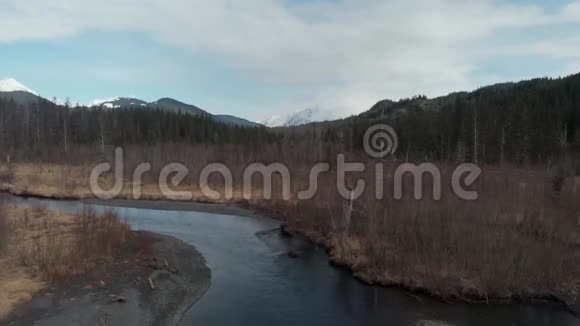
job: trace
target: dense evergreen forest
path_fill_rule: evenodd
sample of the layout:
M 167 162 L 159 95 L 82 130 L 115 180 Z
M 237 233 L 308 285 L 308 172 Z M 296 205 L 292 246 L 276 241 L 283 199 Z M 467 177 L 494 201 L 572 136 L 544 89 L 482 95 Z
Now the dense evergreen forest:
M 298 142 L 304 146 L 311 144 L 311 150 L 325 153 L 324 158 L 330 158 L 335 151 L 353 152 L 362 149 L 362 138 L 366 128 L 377 123 L 386 123 L 394 127 L 399 137 L 398 159 L 415 161 L 430 160 L 449 162 L 468 161 L 493 164 L 507 162 L 518 164 L 541 164 L 554 162 L 565 158 L 575 158 L 580 151 L 580 74 L 560 79 L 540 79 L 485 87 L 473 92 L 456 93 L 433 99 L 420 96 L 395 102 L 387 100 L 381 101 L 364 113 L 347 119 L 286 128 L 269 129 L 264 127 L 253 128 L 230 125 L 214 121 L 209 116 L 138 107 L 113 109 L 59 106 L 43 99 L 23 105 L 0 97 L 0 148 L 6 153 L 18 157 L 49 159 L 73 152 L 76 146 L 94 146 L 94 152 L 102 152 L 111 146 L 128 145 L 157 145 L 167 143 L 192 144 L 250 144 L 258 149 L 261 144 L 273 144 L 285 153 Z
M 454 93 L 444 97 L 429 99 L 423 96 L 401 100 L 397 102 L 386 100 L 379 102 L 369 110 L 355 117 L 336 122 L 320 124 L 325 127 L 325 139 L 329 141 L 353 138 L 347 142 L 360 149 L 360 139 L 369 125 L 379 122 L 387 123 L 395 128 L 399 138 L 398 156 L 403 159 L 449 161 L 472 161 L 492 164 L 506 162 L 525 164 L 549 163 L 561 159 L 563 155 L 575 158 L 580 151 L 580 74 L 560 79 L 537 79 L 515 83 L 498 84 L 493 86 L 485 87 L 473 92 Z
M 0 100 L 0 147 L 6 155 L 12 153 L 19 157 L 45 159 L 51 160 L 64 154 L 74 153 L 77 147 L 94 146 L 94 152 L 103 152 L 113 146 L 132 145 L 148 145 L 168 143 L 209 144 L 244 144 L 273 138 L 266 128 L 252 128 L 226 124 L 214 121 L 210 116 L 135 107 L 119 109 L 95 108 L 59 106 L 49 101 L 41 100 L 28 104 L 18 104 L 11 100 Z

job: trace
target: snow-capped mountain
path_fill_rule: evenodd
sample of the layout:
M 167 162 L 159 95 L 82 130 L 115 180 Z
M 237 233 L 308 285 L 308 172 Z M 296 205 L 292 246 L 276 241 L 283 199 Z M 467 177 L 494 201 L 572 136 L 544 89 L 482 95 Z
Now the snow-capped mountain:
M 0 92 L 25 92 L 38 96 L 38 94 L 32 90 L 12 78 L 8 78 L 0 80 Z
M 109 109 L 123 108 L 138 107 L 165 110 L 175 112 L 180 112 L 195 115 L 199 115 L 199 114 L 211 116 L 216 121 L 232 125 L 251 127 L 256 127 L 261 125 L 259 124 L 242 118 L 226 115 L 214 115 L 196 106 L 189 104 L 170 98 L 162 98 L 153 102 L 147 102 L 139 99 L 126 97 L 113 97 L 111 98 L 95 100 L 91 102 L 90 107 L 101 107 Z
M 89 106 L 92 107 L 102 107 L 111 109 L 115 108 L 126 107 L 135 107 L 137 106 L 144 107 L 148 106 L 148 103 L 139 99 L 126 97 L 111 97 L 113 98 L 101 99 L 97 99 L 92 101 Z
M 35 92 L 12 78 L 8 78 L 6 79 L 0 80 L 0 98 L 11 100 L 18 104 L 27 104 L 36 102 L 41 101 L 46 101 L 46 99 L 42 98 Z
M 281 127 L 296 126 L 306 124 L 313 122 L 318 122 L 332 120 L 339 118 L 338 114 L 331 111 L 311 108 L 306 109 L 289 114 L 281 116 L 274 116 L 266 120 L 259 122 L 262 124 L 269 127 Z

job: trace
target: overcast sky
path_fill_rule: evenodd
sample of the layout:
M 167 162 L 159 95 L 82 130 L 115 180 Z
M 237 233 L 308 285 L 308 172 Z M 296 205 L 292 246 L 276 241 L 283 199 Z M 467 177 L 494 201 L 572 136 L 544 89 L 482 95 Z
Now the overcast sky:
M 344 115 L 362 112 L 382 98 L 398 99 L 418 94 L 436 96 L 459 90 L 470 90 L 490 83 L 545 76 L 555 77 L 580 72 L 580 1 L 469 0 L 463 1 L 439 0 L 269 0 L 98 0 L 2 0 L 0 12 L 0 78 L 12 77 L 46 97 L 70 98 L 87 103 L 94 99 L 115 96 L 132 96 L 151 101 L 167 96 L 200 106 L 213 113 L 228 113 L 256 120 L 290 111 L 312 108 L 332 110 Z

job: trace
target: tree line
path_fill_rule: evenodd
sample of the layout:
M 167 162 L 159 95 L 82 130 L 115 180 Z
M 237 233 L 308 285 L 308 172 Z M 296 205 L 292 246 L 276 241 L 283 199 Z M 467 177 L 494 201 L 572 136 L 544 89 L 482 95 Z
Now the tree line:
M 210 115 L 193 115 L 188 113 L 167 111 L 160 109 L 140 108 L 136 107 L 112 109 L 102 108 L 72 107 L 65 105 L 58 105 L 42 99 L 35 102 L 20 104 L 11 99 L 0 99 L 0 147 L 6 155 L 12 154 L 33 159 L 49 159 L 71 153 L 80 146 L 93 147 L 95 152 L 103 152 L 113 146 L 134 145 L 146 146 L 165 143 L 206 144 L 242 144 L 266 141 L 274 137 L 266 128 L 246 127 L 226 124 L 214 121 Z
M 565 78 L 553 79 L 545 78 L 513 83 L 500 84 L 479 89 L 473 92 L 454 93 L 444 97 L 430 99 L 420 96 L 396 102 L 387 100 L 379 102 L 368 111 L 345 120 L 319 124 L 323 139 L 330 142 L 338 142 L 362 150 L 362 136 L 368 127 L 377 123 L 387 123 L 396 129 L 399 142 L 397 157 L 402 160 L 430 160 L 450 162 L 462 162 L 466 161 L 491 164 L 507 163 L 524 164 L 542 164 L 558 161 L 565 157 L 577 159 L 580 148 L 580 74 Z

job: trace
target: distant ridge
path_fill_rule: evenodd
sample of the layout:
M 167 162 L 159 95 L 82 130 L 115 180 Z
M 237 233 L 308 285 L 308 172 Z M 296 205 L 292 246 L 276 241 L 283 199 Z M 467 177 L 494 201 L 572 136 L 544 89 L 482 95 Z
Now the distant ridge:
M 218 115 L 212 114 L 196 106 L 189 104 L 170 98 L 162 98 L 153 102 L 148 102 L 135 98 L 119 97 L 115 97 L 105 100 L 96 100 L 92 102 L 94 107 L 102 107 L 112 109 L 121 108 L 142 107 L 154 109 L 159 109 L 174 112 L 180 112 L 195 115 L 207 115 L 212 117 L 216 121 L 232 125 L 244 127 L 257 127 L 262 126 L 261 124 L 237 117 L 229 115 Z
M 109 109 L 136 108 L 142 108 L 159 109 L 174 112 L 181 112 L 196 115 L 206 115 L 211 117 L 216 121 L 227 124 L 244 127 L 259 127 L 264 125 L 241 118 L 229 115 L 218 115 L 212 114 L 198 107 L 170 98 L 162 98 L 154 102 L 147 102 L 136 98 L 126 97 L 110 97 L 112 98 L 94 100 L 86 107 L 99 107 Z M 40 101 L 48 101 L 37 93 L 16 80 L 12 78 L 0 79 L 0 98 L 10 99 L 19 104 L 27 104 Z M 63 101 L 56 100 L 55 104 L 63 105 Z

